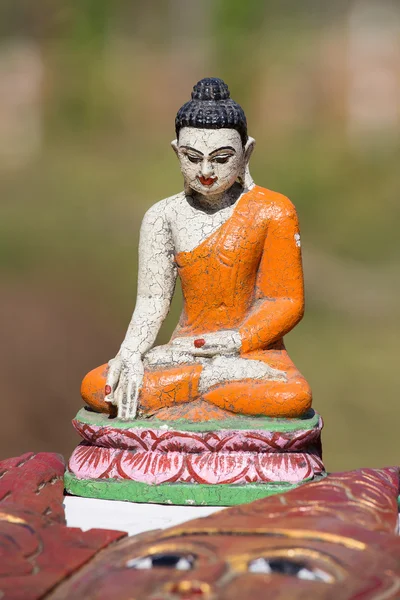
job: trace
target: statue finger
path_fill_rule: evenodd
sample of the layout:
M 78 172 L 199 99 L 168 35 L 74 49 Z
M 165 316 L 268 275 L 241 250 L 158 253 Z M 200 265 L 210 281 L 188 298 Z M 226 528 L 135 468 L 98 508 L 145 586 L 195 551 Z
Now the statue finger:
M 131 418 L 131 419 L 135 418 L 136 414 L 135 399 L 135 395 L 136 387 L 134 381 L 131 379 L 128 383 L 126 392 L 127 396 L 128 403 L 127 406 L 127 417 Z
M 129 398 L 128 393 L 130 378 L 128 372 L 126 371 L 123 375 L 123 382 L 121 396 L 121 401 L 123 409 L 124 418 L 126 419 L 129 418 Z
M 121 378 L 117 388 L 115 394 L 116 403 L 118 407 L 118 417 L 121 418 L 125 418 L 126 408 L 126 407 L 123 402 L 124 388 L 124 382 L 122 378 Z
M 143 362 L 141 362 L 136 365 L 136 369 L 135 378 L 133 381 L 132 400 L 134 408 L 134 414 L 135 418 L 138 409 L 139 401 L 139 395 L 142 389 L 145 371 Z
M 193 337 L 184 337 L 182 338 L 176 338 L 170 343 L 175 347 L 180 348 L 191 347 L 193 344 L 195 338 Z
M 114 362 L 110 364 L 107 376 L 105 390 L 106 401 L 112 401 L 114 393 L 119 381 L 120 377 L 121 370 L 121 366 L 119 360 Z
M 194 349 L 190 352 L 193 356 L 204 357 L 210 357 L 215 355 L 221 353 L 221 348 L 214 346 L 209 345 L 211 346 L 205 346 L 197 348 L 192 348 Z

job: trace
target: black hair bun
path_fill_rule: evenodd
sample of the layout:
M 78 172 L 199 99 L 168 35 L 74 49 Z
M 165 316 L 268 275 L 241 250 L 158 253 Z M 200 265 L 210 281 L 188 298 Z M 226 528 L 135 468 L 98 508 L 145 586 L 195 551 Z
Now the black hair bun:
M 230 98 L 230 93 L 227 85 L 222 79 L 218 78 L 205 78 L 201 80 L 193 87 L 193 91 L 191 95 L 192 100 L 205 101 L 215 101 L 226 100 Z
M 216 78 L 204 78 L 194 86 L 190 101 L 186 102 L 179 110 L 176 116 L 175 123 L 175 127 L 177 138 L 179 138 L 179 131 L 184 127 L 189 127 L 211 129 L 219 129 L 223 128 L 234 129 L 240 134 L 243 146 L 246 144 L 248 138 L 247 131 L 247 124 L 244 112 L 240 105 L 231 99 L 228 87 L 222 79 Z

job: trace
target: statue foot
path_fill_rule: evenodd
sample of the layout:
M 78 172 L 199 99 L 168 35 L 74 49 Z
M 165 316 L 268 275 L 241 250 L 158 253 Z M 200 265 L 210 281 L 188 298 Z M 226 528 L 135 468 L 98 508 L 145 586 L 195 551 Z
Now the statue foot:
M 149 416 L 143 415 L 147 418 L 164 421 L 174 421 L 183 419 L 189 422 L 194 422 L 223 421 L 227 419 L 241 419 L 241 417 L 200 399 L 187 404 L 183 404 L 161 409 Z

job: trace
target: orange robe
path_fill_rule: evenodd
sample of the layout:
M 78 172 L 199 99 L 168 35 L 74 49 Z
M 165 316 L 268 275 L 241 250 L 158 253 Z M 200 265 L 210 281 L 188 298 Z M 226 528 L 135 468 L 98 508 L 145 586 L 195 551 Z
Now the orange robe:
M 299 232 L 296 211 L 291 202 L 280 194 L 256 186 L 240 198 L 231 217 L 193 251 L 177 253 L 175 258 L 182 287 L 184 306 L 180 321 L 172 337 L 195 336 L 227 329 L 238 329 L 242 340 L 241 357 L 263 361 L 287 374 L 287 381 L 247 379 L 216 384 L 200 396 L 198 389 L 199 378 L 203 367 L 198 363 L 146 370 L 139 398 L 140 414 L 162 418 L 189 418 L 196 419 L 219 418 L 226 412 L 250 416 L 297 417 L 305 413 L 311 405 L 311 389 L 289 357 L 283 343 L 283 336 L 301 320 L 304 310 L 304 294 Z M 104 401 L 107 364 L 92 371 L 85 377 L 82 386 L 82 398 L 96 410 L 109 413 L 110 405 Z M 194 403 L 192 409 L 188 411 L 187 403 Z

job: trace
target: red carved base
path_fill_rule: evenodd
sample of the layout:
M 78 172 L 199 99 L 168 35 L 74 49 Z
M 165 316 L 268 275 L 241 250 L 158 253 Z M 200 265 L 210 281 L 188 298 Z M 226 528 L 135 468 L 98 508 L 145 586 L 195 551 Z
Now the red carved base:
M 316 414 L 311 428 L 299 420 L 296 427 L 285 426 L 272 420 L 267 423 L 276 430 L 254 429 L 217 429 L 210 431 L 180 429 L 178 424 L 158 426 L 149 421 L 149 426 L 125 424 L 107 419 L 101 421 L 99 415 L 92 416 L 88 415 L 84 420 L 77 417 L 74 421 L 74 426 L 84 440 L 74 451 L 69 462 L 68 469 L 76 478 L 93 480 L 110 479 L 130 480 L 152 485 L 169 483 L 234 484 L 284 482 L 294 484 L 311 479 L 324 473 L 321 452 L 320 436 L 323 422 Z

